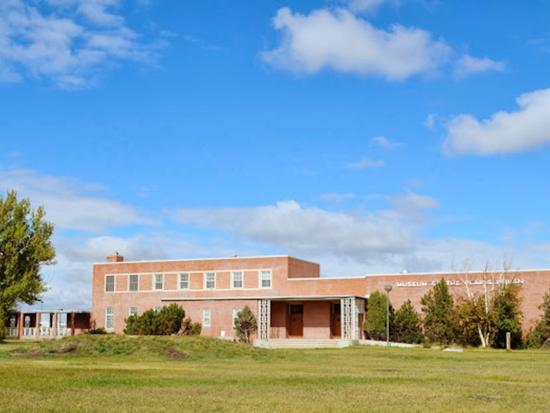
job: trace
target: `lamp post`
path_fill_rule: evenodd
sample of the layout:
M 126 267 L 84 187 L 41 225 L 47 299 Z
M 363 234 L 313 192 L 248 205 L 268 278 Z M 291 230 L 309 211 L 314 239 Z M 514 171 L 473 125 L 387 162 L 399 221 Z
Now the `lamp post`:
M 384 286 L 384 290 L 385 290 L 387 294 L 386 307 L 386 343 L 388 347 L 389 345 L 389 298 L 389 294 L 392 289 L 392 288 L 391 284 L 385 284 Z

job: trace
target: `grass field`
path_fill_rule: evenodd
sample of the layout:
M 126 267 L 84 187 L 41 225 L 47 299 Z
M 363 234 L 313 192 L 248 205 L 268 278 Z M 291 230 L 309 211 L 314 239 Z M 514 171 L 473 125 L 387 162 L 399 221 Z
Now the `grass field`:
M 437 412 L 442 411 L 487 412 L 550 411 L 550 352 L 522 351 L 515 352 L 470 350 L 463 353 L 448 353 L 430 349 L 407 349 L 360 347 L 337 350 L 258 350 L 213 339 L 195 338 L 142 338 L 90 337 L 40 344 L 0 343 L 0 412 L 183 412 L 360 412 Z

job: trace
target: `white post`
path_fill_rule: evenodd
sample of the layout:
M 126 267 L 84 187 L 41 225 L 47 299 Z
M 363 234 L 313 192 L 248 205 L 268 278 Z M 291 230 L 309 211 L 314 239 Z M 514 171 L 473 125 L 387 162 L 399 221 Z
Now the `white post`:
M 262 299 L 258 301 L 258 336 L 259 340 L 269 340 L 270 336 L 270 324 L 271 316 L 270 312 L 271 306 L 271 301 L 268 299 Z

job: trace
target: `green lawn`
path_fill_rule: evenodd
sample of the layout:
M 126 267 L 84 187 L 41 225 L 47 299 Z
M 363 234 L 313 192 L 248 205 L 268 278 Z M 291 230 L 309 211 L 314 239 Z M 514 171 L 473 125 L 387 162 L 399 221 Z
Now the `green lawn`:
M 338 350 L 256 350 L 233 344 L 198 338 L 133 339 L 103 338 L 85 339 L 94 340 L 76 350 L 65 342 L 23 346 L 14 342 L 0 345 L 0 411 L 15 412 L 183 412 L 239 411 L 250 412 L 426 412 L 450 411 L 487 412 L 550 411 L 550 352 L 520 351 L 515 352 L 470 350 L 463 353 L 447 353 L 431 349 L 395 349 L 360 347 Z

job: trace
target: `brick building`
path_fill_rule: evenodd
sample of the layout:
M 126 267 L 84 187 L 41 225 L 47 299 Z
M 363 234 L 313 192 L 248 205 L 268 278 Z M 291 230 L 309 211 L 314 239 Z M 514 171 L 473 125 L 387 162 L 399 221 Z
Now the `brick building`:
M 474 272 L 458 274 L 444 273 L 418 273 L 329 278 L 320 276 L 319 264 L 287 256 L 240 257 L 202 259 L 125 262 L 122 256 L 107 257 L 107 262 L 95 264 L 93 268 L 93 293 L 92 324 L 120 334 L 123 330 L 127 316 L 173 303 L 179 303 L 191 319 L 202 323 L 204 336 L 232 337 L 234 315 L 247 304 L 252 309 L 258 320 L 257 336 L 261 340 L 295 338 L 356 340 L 361 338 L 366 303 L 371 292 L 384 290 L 385 283 L 393 286 L 389 297 L 396 308 L 409 298 L 419 310 L 420 298 L 439 280 L 445 277 L 453 294 L 465 294 L 466 283 L 473 290 L 489 288 L 499 283 L 512 283 L 521 285 L 524 327 L 528 329 L 539 316 L 543 294 L 550 288 L 550 270 L 533 270 L 486 273 Z

